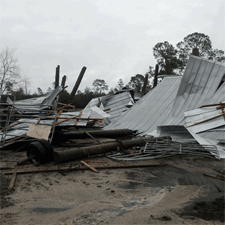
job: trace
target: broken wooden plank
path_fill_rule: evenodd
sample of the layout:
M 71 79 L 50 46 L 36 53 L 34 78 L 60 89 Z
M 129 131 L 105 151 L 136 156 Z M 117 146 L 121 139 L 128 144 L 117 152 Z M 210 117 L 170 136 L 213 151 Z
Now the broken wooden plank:
M 100 120 L 98 120 L 95 122 L 101 126 L 103 125 Z
M 197 125 L 203 123 L 207 122 L 220 117 L 223 116 L 225 116 L 223 112 L 222 114 L 215 116 L 211 118 L 209 118 L 205 120 L 195 123 L 186 127 L 187 128 Z
M 225 179 L 224 175 L 216 175 L 216 176 L 213 174 L 203 174 L 203 175 L 211 178 L 218 179 L 224 181 L 225 181 Z
M 15 167 L 12 178 L 11 179 L 8 189 L 8 190 L 12 190 L 14 187 L 16 179 L 17 173 L 17 167 Z
M 55 111 L 59 111 L 69 107 L 71 104 L 66 104 L 68 105 L 65 105 L 61 107 L 56 109 Z
M 68 167 L 64 168 L 66 167 L 60 168 L 47 168 L 41 169 L 27 170 L 23 170 L 17 171 L 17 174 L 21 174 L 36 173 L 51 172 L 63 171 L 74 170 L 80 168 L 77 166 L 73 166 L 75 167 Z M 6 171 L 8 172 L 3 172 L 0 174 L 5 175 L 9 175 L 14 173 L 10 171 Z
M 78 118 L 77 118 L 73 125 L 76 126 L 78 124 L 79 120 Z M 80 118 L 82 114 L 83 110 L 81 111 L 80 112 L 78 117 Z
M 85 133 L 94 140 L 98 143 L 103 144 L 102 142 L 94 138 L 89 132 L 85 131 L 83 132 Z
M 16 137 L 5 141 L 5 143 L 10 143 L 17 140 L 25 137 L 25 139 L 26 137 L 27 139 L 26 134 L 19 136 Z M 2 144 L 4 143 L 0 143 L 0 146 L 4 145 Z
M 59 111 L 56 117 L 58 119 L 62 112 L 62 110 L 59 110 Z
M 58 117 L 58 119 L 62 119 L 64 120 L 55 123 L 55 125 L 61 124 L 62 123 L 73 119 L 80 120 L 92 120 L 101 121 L 104 119 L 96 118 L 82 118 L 78 116 L 73 116 L 75 117 Z
M 14 124 L 10 125 L 9 126 L 2 129 L 1 131 L 3 131 L 13 127 L 22 123 L 26 121 L 24 120 L 19 122 L 18 122 Z
M 66 119 L 64 120 L 68 119 L 72 119 L 85 120 L 98 120 L 102 121 L 104 119 L 102 118 L 84 118 L 77 116 L 73 116 L 75 117 L 58 117 L 58 119 Z M 55 118 L 53 117 L 48 117 L 51 118 Z
M 55 125 L 58 125 L 60 124 L 67 121 L 72 120 L 72 119 L 77 119 L 77 116 L 74 117 L 67 118 L 63 120 L 55 123 Z M 58 119 L 62 119 L 62 118 L 58 118 Z M 63 117 L 64 118 L 64 117 Z
M 93 171 L 97 173 L 98 172 L 95 168 L 84 161 L 82 161 L 80 162 L 89 168 Z
M 43 169 L 29 170 L 25 170 L 17 171 L 17 174 L 23 174 L 34 173 L 51 172 L 64 171 L 81 170 L 87 170 L 90 168 L 86 167 L 82 167 L 74 166 L 76 167 L 58 168 L 47 168 Z M 154 164 L 146 164 L 128 165 L 124 165 L 106 166 L 96 166 L 95 169 L 118 169 L 135 168 L 150 167 L 161 166 L 165 166 L 169 164 L 164 163 L 160 163 L 156 164 L 156 163 Z M 1 172 L 2 175 L 9 175 L 14 173 L 11 171 L 7 171 L 5 172 Z
M 218 103 L 216 104 L 203 105 L 198 108 L 208 107 L 217 106 L 224 106 L 225 108 L 225 103 Z

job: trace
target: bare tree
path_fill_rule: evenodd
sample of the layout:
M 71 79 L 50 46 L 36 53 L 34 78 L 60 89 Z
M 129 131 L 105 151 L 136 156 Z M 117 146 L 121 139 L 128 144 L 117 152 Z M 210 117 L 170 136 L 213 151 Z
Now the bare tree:
M 1 88 L 4 92 L 5 91 L 7 87 L 7 89 L 11 88 L 12 89 L 14 85 L 19 83 L 22 79 L 20 73 L 20 68 L 18 64 L 18 60 L 19 59 L 15 58 L 15 53 L 16 49 L 15 48 L 9 49 L 11 48 L 7 47 L 1 51 L 0 54 L 0 90 Z
M 29 88 L 31 84 L 30 78 L 26 76 L 24 76 L 21 81 L 23 84 L 23 88 L 26 96 L 27 95 L 28 95 L 30 91 Z

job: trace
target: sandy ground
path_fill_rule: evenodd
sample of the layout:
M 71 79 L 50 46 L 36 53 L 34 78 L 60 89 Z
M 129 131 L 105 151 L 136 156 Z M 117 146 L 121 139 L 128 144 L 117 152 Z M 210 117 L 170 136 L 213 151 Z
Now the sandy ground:
M 195 160 L 187 158 L 179 158 L 174 160 L 170 159 L 159 160 L 156 162 L 167 162 L 169 166 L 161 166 L 146 168 L 118 169 L 113 169 L 99 170 L 97 174 L 90 170 L 80 171 L 42 173 L 36 174 L 25 174 L 17 175 L 15 187 L 15 191 L 10 195 L 13 205 L 1 209 L 1 225 L 15 224 L 28 225 L 61 225 L 90 224 L 197 224 L 223 224 L 223 222 L 216 220 L 207 221 L 193 216 L 181 216 L 179 214 L 186 205 L 193 200 L 207 195 L 207 187 L 204 185 L 179 185 L 179 179 L 194 171 L 211 173 L 214 169 L 206 165 L 214 165 L 215 168 L 223 168 L 223 162 L 219 161 L 203 161 L 199 167 L 199 160 Z M 92 161 L 85 160 L 95 166 L 97 161 L 102 165 L 118 163 L 105 158 L 98 158 Z M 146 164 L 154 163 L 149 160 L 140 162 Z

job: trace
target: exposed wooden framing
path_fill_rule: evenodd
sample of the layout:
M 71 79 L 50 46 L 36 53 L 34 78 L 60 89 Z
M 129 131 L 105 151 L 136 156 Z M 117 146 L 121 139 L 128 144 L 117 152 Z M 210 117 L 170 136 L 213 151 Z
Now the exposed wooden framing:
M 58 119 L 62 112 L 62 110 L 59 110 L 59 111 L 56 117 Z
M 71 104 L 70 103 L 68 104 L 56 109 L 56 111 L 59 111 L 69 107 Z
M 43 116 L 39 118 L 38 117 L 37 125 L 39 123 L 41 119 L 51 115 L 55 112 L 50 112 L 48 113 Z M 61 107 L 56 109 L 56 110 L 53 111 L 59 111 L 60 112 L 61 111 L 62 113 L 62 110 L 70 106 L 70 104 L 68 104 L 66 105 Z M 54 116 L 53 118 L 55 118 Z
M 223 106 L 222 104 L 224 103 L 220 102 L 221 105 L 218 107 L 216 108 L 219 109 L 217 108 L 221 109 L 223 116 L 225 122 L 225 109 L 224 111 L 225 103 Z
M 77 118 L 73 125 L 76 126 L 79 121 Z
M 58 125 L 64 122 L 69 121 L 69 120 L 76 119 L 77 118 L 77 116 L 74 117 L 67 118 L 63 120 L 55 123 L 55 125 Z M 58 119 L 62 119 L 62 118 L 58 118 Z M 63 118 L 64 118 L 64 117 Z
M 79 119 L 76 119 L 76 120 L 73 125 L 76 126 L 79 121 Z M 81 114 L 82 116 L 83 109 L 81 112 L 80 110 L 79 117 L 80 119 Z
M 37 124 L 41 122 L 40 121 L 41 119 L 51 115 L 53 114 L 53 112 L 49 112 L 43 116 L 39 118 L 38 119 Z
M 82 118 L 78 116 L 73 116 L 75 117 L 58 117 L 58 119 L 72 119 L 85 120 L 100 120 L 100 121 L 104 119 L 102 118 Z
M 1 130 L 1 131 L 5 131 L 3 130 L 11 128 L 19 124 L 25 122 L 23 121 L 10 125 L 9 126 L 2 129 Z
M 211 118 L 204 120 L 200 122 L 198 122 L 189 126 L 187 126 L 187 128 L 190 127 L 200 124 L 205 122 L 210 121 L 219 117 L 223 116 L 224 118 L 225 114 L 225 113 L 223 113 L 217 116 L 215 116 Z
M 24 135 L 19 136 L 5 141 L 7 142 L 5 143 L 10 143 L 21 138 L 26 137 L 25 133 Z M 4 144 L 0 143 L 0 146 Z
M 99 119 L 95 122 L 101 126 L 104 125 L 100 122 L 103 121 Z
M 225 107 L 225 103 L 217 103 L 219 104 L 215 104 L 203 105 L 198 108 L 208 107 L 217 106 L 221 106 Z

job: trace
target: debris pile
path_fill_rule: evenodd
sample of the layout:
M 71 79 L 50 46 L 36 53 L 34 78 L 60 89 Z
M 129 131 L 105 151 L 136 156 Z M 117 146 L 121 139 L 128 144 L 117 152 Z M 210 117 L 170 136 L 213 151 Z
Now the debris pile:
M 96 183 L 99 190 L 105 185 L 106 193 L 103 198 L 107 197 L 109 190 L 111 194 L 115 195 L 115 187 L 129 189 L 129 187 L 161 187 L 160 193 L 164 195 L 176 188 L 178 183 L 181 193 L 177 196 L 185 196 L 185 202 L 188 201 L 181 185 L 191 185 L 195 187 L 193 190 L 199 191 L 198 186 L 203 186 L 220 197 L 214 202 L 221 205 L 224 188 L 225 173 L 222 160 L 225 156 L 225 84 L 224 80 L 225 68 L 223 64 L 209 61 L 191 56 L 183 77 L 177 76 L 165 77 L 162 82 L 145 95 L 145 84 L 141 93 L 136 93 L 131 89 L 122 89 L 117 93 L 92 99 L 83 110 L 76 111 L 75 107 L 70 103 L 76 93 L 85 71 L 87 67 L 83 67 L 68 100 L 68 104 L 59 103 L 59 97 L 65 88 L 65 76 L 63 77 L 61 86 L 59 86 L 59 65 L 56 69 L 55 90 L 46 96 L 17 101 L 13 96 L 2 96 L 0 108 L 0 149 L 1 153 L 0 157 L 4 162 L 1 166 L 0 174 L 2 193 L 0 197 L 4 207 L 10 204 L 5 196 L 13 190 L 16 184 L 17 175 L 21 174 L 42 173 L 46 183 L 46 173 L 58 172 L 60 179 L 54 181 L 58 183 L 62 176 L 75 175 L 70 171 L 91 170 L 98 178 L 91 177 Z M 99 183 L 99 170 L 105 170 L 107 179 L 112 175 L 107 169 L 128 169 L 131 168 L 142 168 L 128 173 L 127 183 L 119 184 L 121 177 L 117 179 L 112 191 L 108 186 L 109 180 Z M 204 216 L 208 209 L 211 213 L 209 219 L 216 217 L 223 221 L 221 210 L 218 215 L 211 203 L 201 212 L 202 202 L 191 208 Z M 163 215 L 157 216 L 151 215 L 151 219 L 168 220 L 174 220 L 173 217 Z M 148 200 L 144 197 L 135 206 L 141 204 L 152 205 L 152 199 Z M 82 177 L 81 182 L 76 185 L 72 183 L 73 190 L 82 184 L 89 185 Z M 133 199 L 133 192 L 125 191 L 126 199 Z M 89 186 L 88 193 L 97 191 Z M 32 175 L 23 175 L 23 180 Z M 146 196 L 153 190 L 148 189 Z M 42 208 L 34 208 L 32 212 Z M 10 183 L 6 178 L 9 174 Z M 177 194 L 169 193 L 173 197 Z M 121 195 L 119 194 L 117 199 L 121 199 Z M 18 183 L 23 183 L 18 178 Z M 54 185 L 50 181 L 48 185 Z M 52 208 L 43 208 L 48 210 Z
M 162 82 L 138 101 L 135 105 L 119 118 L 117 121 L 113 122 L 104 128 L 105 130 L 122 129 L 129 129 L 136 130 L 143 135 L 162 136 L 173 135 L 173 141 L 197 142 L 201 145 L 215 145 L 219 152 L 220 158 L 225 158 L 223 139 L 225 139 L 225 117 L 224 112 L 225 104 L 225 81 L 224 83 L 225 68 L 224 64 L 203 59 L 194 56 L 190 56 L 186 69 L 182 78 L 180 77 L 165 77 Z
M 78 112 L 70 103 L 62 106 L 58 101 L 60 93 L 65 89 L 65 75 L 59 87 L 59 65 L 56 69 L 55 90 L 47 96 L 17 101 L 8 97 L 5 102 L 1 104 L 1 121 L 2 127 L 0 133 L 0 144 L 1 150 L 8 146 L 17 151 L 26 150 L 27 158 L 17 163 L 21 165 L 29 161 L 37 165 L 52 162 L 60 162 L 107 153 L 107 157 L 118 160 L 132 160 L 153 159 L 181 154 L 187 154 L 219 159 L 224 157 L 225 117 L 224 113 L 225 103 L 225 83 L 223 79 L 225 72 L 225 65 L 191 56 L 189 60 L 183 77 L 165 77 L 163 81 L 151 91 L 143 96 L 144 92 L 137 94 L 131 89 L 122 89 L 118 93 L 93 99 L 89 103 L 84 109 Z M 69 100 L 75 95 L 86 69 L 83 67 L 72 91 Z M 68 148 L 61 151 L 56 151 L 55 146 Z

